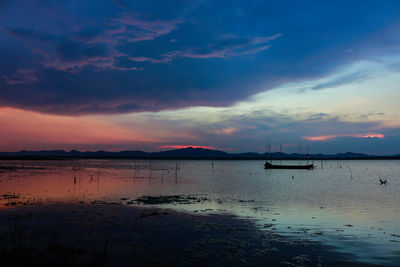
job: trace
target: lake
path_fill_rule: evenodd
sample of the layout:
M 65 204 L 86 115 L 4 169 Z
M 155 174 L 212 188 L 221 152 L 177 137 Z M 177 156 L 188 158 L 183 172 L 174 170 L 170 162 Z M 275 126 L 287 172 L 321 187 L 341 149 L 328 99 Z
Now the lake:
M 383 264 L 400 259 L 400 161 L 392 160 L 381 160 L 315 161 L 316 168 L 312 170 L 267 170 L 263 168 L 264 161 L 251 160 L 65 160 L 53 160 L 49 161 L 0 161 L 0 166 L 10 166 L 16 168 L 11 170 L 0 169 L 0 209 L 10 209 L 16 206 L 63 202 L 106 203 L 125 205 L 144 205 L 137 199 L 143 196 L 177 196 L 177 198 L 155 205 L 198 214 L 217 213 L 226 213 L 253 220 L 260 230 L 274 231 L 289 238 L 304 239 L 321 242 L 333 246 L 337 252 L 351 253 L 355 261 L 376 264 Z M 298 161 L 283 161 L 282 164 L 306 164 Z M 387 180 L 387 184 L 380 184 L 379 178 Z

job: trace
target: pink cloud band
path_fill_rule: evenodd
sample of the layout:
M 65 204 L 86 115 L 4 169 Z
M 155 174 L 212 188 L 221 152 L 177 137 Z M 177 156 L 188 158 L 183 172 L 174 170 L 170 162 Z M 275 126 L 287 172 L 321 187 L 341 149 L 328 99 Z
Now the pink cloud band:
M 357 134 L 335 134 L 329 135 L 313 136 L 309 136 L 301 137 L 304 139 L 310 141 L 326 141 L 337 138 L 338 137 L 346 137 L 365 138 L 377 138 L 381 139 L 385 137 L 383 134 L 377 133 L 361 133 Z

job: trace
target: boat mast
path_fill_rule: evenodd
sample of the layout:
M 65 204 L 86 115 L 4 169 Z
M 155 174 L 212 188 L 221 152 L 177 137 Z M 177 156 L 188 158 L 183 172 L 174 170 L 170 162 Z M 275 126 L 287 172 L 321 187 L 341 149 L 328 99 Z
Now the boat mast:
M 267 151 L 267 155 L 269 152 L 270 156 L 269 154 L 270 164 L 272 164 L 272 157 L 271 146 L 270 142 L 268 142 Z M 267 156 L 267 160 L 268 162 L 268 158 Z
M 272 147 L 273 146 L 269 145 L 270 160 L 271 166 L 272 164 L 273 155 L 272 152 Z
M 265 152 L 266 158 L 266 162 L 268 162 L 268 145 L 266 145 L 266 154 Z

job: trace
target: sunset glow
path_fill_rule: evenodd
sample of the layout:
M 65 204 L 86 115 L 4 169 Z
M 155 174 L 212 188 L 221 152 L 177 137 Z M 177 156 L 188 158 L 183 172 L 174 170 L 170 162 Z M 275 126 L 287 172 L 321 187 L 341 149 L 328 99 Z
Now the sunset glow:
M 379 138 L 381 139 L 385 137 L 383 134 L 375 133 L 360 133 L 362 134 L 357 134 L 353 135 L 353 137 L 362 138 Z
M 317 153 L 334 153 L 347 151 L 350 142 L 358 152 L 381 154 L 396 153 L 400 148 L 400 111 L 398 107 L 400 75 L 399 33 L 397 3 L 392 1 L 383 3 L 363 2 L 362 11 L 358 5 L 332 2 L 315 5 L 274 2 L 219 1 L 214 3 L 206 1 L 97 1 L 95 10 L 91 1 L 55 1 L 51 3 L 28 1 L 5 1 L 0 7 L 3 27 L 0 28 L 0 151 L 47 149 L 108 150 L 143 150 L 148 152 L 190 146 L 178 144 L 194 144 L 199 147 L 247 152 L 263 152 L 265 144 L 269 142 L 274 146 L 310 142 Z M 295 145 L 286 147 L 286 152 L 297 152 Z M 277 16 L 270 14 L 275 10 L 280 10 Z M 221 20 L 220 10 L 224 10 L 224 19 Z
M 200 148 L 204 149 L 217 150 L 217 148 L 216 147 L 206 146 L 201 146 L 185 145 L 165 145 L 158 147 L 161 149 L 169 148 L 170 149 L 175 149 L 192 148 Z
M 124 266 L 282 266 L 398 266 L 400 262 L 400 163 L 400 0 L 350 0 L 342 1 L 285 0 L 0 0 L 0 254 L 2 266 Z
M 0 108 L 0 121 L 2 129 L 0 133 L 0 144 L 4 150 L 14 151 L 20 149 L 32 148 L 37 150 L 40 146 L 47 147 L 50 145 L 56 147 L 61 145 L 72 144 L 79 146 L 83 144 L 110 144 L 133 143 L 156 143 L 161 141 L 143 133 L 137 132 L 117 124 L 92 117 L 83 117 L 77 118 L 73 117 L 39 113 L 11 108 Z
M 303 137 L 303 139 L 310 141 L 325 141 L 330 140 L 336 138 L 341 135 L 325 135 L 323 136 L 315 136 Z
M 385 137 L 383 134 L 375 133 L 362 133 L 358 134 L 348 134 L 334 135 L 316 136 L 311 136 L 303 137 L 303 139 L 310 141 L 327 141 L 335 138 L 342 137 L 346 137 L 365 138 L 377 138 L 381 139 Z

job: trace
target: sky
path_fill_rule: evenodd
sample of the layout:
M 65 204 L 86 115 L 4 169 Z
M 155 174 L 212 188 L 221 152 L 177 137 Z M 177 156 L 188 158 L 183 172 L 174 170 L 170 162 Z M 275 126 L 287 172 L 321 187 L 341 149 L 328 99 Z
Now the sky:
M 89 151 L 106 150 L 112 151 L 131 150 L 157 151 L 191 146 L 218 149 L 235 153 L 253 151 L 263 153 L 268 142 L 276 152 L 282 143 L 284 152 L 298 152 L 300 144 L 312 153 L 336 154 L 349 151 L 381 155 L 400 154 L 400 1 L 321 1 L 181 0 L 115 1 L 92 0 L 0 0 L 0 151 L 56 149 Z

